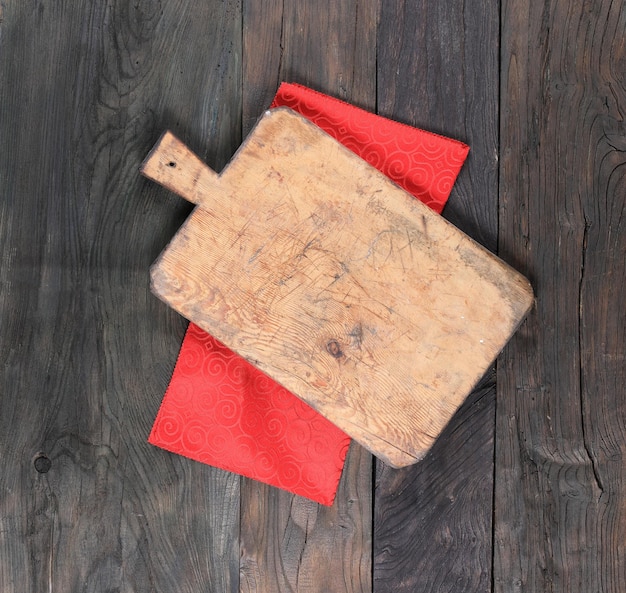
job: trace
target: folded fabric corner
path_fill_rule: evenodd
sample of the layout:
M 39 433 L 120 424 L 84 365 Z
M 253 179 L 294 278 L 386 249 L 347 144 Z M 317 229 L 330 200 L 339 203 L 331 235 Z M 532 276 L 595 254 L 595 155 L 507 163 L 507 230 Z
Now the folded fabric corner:
M 326 505 L 333 503 L 350 440 L 348 436 L 309 406 L 194 324 L 190 323 L 169 385 L 149 438 L 150 443 L 183 456 L 275 486 Z

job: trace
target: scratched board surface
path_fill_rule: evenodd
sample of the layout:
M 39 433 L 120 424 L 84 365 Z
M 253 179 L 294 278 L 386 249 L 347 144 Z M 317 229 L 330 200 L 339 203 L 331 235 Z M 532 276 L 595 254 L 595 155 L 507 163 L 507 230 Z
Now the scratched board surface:
M 398 468 L 420 460 L 518 326 L 532 303 L 532 291 L 524 278 L 307 120 L 285 107 L 268 111 L 219 177 L 186 151 L 177 139 L 167 133 L 147 159 L 142 171 L 199 205 L 152 269 L 153 290 L 165 301 L 302 398 L 378 456 Z

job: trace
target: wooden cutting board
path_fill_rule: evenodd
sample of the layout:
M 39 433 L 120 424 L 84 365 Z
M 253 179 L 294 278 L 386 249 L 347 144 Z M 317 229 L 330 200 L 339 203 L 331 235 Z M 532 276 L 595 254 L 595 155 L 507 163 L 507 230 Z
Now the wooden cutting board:
M 419 461 L 508 340 L 533 304 L 533 293 L 527 280 L 311 123 L 287 108 L 267 111 L 225 170 L 219 176 L 167 131 L 141 166 L 143 174 L 198 205 L 151 269 L 152 289 L 160 298 L 304 400 L 380 458 L 396 468 Z

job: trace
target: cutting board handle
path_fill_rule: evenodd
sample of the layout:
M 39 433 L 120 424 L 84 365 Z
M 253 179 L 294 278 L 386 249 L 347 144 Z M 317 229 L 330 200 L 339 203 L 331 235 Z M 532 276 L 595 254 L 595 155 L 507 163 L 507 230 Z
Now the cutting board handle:
M 170 131 L 165 131 L 157 143 L 141 165 L 140 172 L 146 177 L 158 183 L 187 200 L 195 204 L 201 204 L 207 189 L 215 186 L 219 178 L 218 174 L 209 167 Z

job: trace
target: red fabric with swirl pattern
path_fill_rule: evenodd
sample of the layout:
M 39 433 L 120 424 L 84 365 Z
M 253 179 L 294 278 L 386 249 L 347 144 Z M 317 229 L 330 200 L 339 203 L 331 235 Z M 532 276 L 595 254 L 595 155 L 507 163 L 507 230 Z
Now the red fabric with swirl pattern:
M 282 83 L 275 97 L 271 107 L 285 106 L 297 111 L 387 176 L 407 191 L 437 212 L 441 213 L 460 170 L 468 155 L 469 147 L 464 143 L 394 121 L 366 111 L 339 100 L 299 85 Z
M 191 322 L 187 330 L 173 374 L 149 438 L 150 443 L 186 457 L 258 480 L 327 505 L 333 503 L 350 440 L 348 436 L 306 404 Z M 441 212 L 469 149 L 465 144 L 389 120 L 299 85 L 282 83 L 271 106 L 287 106 L 306 117 L 436 211 Z

